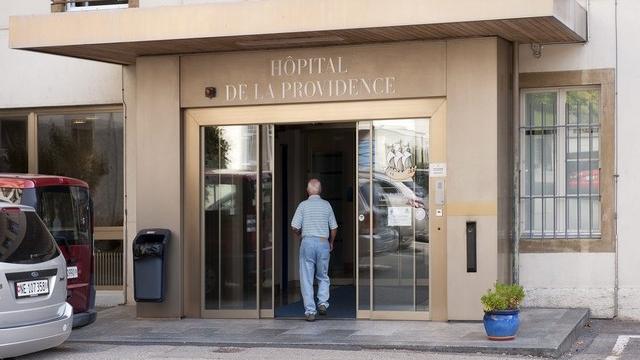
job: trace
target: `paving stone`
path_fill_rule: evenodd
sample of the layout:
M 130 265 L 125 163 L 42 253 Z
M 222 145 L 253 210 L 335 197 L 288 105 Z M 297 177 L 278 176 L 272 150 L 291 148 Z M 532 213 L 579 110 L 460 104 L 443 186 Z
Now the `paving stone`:
M 258 337 L 263 336 L 261 337 L 268 336 L 277 336 L 285 332 L 287 330 L 283 329 L 272 329 L 267 328 L 263 329 L 259 329 L 255 330 L 250 333 L 249 332 L 249 336 L 254 336 Z
M 165 320 L 136 320 L 134 306 L 121 306 L 100 311 L 96 323 L 73 331 L 69 341 L 76 342 L 111 344 L 204 345 L 210 346 L 313 347 L 344 349 L 350 348 L 377 349 L 400 349 L 430 351 L 475 353 L 480 352 L 498 354 L 546 356 L 557 357 L 568 350 L 588 317 L 588 309 L 524 309 L 521 313 L 521 328 L 515 341 L 495 342 L 487 340 L 481 322 L 376 321 L 364 320 L 333 320 L 319 319 L 312 323 L 301 320 L 223 320 L 201 319 Z

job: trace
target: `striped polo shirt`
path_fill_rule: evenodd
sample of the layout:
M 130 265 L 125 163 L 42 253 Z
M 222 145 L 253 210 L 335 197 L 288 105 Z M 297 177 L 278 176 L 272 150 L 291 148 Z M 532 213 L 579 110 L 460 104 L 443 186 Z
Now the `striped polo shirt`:
M 329 202 L 323 199 L 318 195 L 311 195 L 308 199 L 300 203 L 297 208 L 291 223 L 291 226 L 296 229 L 302 229 L 302 238 L 309 237 L 320 237 L 325 239 L 329 239 L 329 231 L 338 227 L 333 210 Z

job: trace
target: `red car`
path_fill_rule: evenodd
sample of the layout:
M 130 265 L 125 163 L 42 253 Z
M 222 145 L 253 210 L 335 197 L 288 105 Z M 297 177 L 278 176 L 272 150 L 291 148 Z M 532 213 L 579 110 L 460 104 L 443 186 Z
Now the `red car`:
M 33 207 L 41 218 L 58 244 L 67 262 L 67 302 L 73 306 L 74 315 L 73 322 L 74 327 L 87 325 L 95 321 L 96 317 L 95 302 L 95 288 L 93 268 L 93 206 L 88 185 L 82 180 L 59 176 L 20 174 L 0 174 L 0 201 L 9 202 Z
M 599 180 L 600 170 L 596 168 L 597 169 L 586 170 L 582 170 L 576 173 L 575 172 L 570 174 L 568 180 L 568 191 L 571 193 L 575 193 L 579 191 L 582 195 L 583 194 L 589 193 L 591 184 L 591 193 L 597 194 L 599 190 Z

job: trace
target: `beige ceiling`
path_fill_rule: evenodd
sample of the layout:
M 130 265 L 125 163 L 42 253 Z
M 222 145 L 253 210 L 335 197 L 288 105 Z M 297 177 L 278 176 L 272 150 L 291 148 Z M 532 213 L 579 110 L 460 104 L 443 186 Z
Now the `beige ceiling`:
M 336 45 L 361 44 L 367 43 L 494 36 L 524 43 L 569 43 L 586 41 L 586 11 L 573 0 L 391 0 L 262 0 L 214 4 L 49 14 L 50 15 L 11 17 L 10 22 L 10 47 L 14 48 L 122 64 L 132 64 L 140 56 Z

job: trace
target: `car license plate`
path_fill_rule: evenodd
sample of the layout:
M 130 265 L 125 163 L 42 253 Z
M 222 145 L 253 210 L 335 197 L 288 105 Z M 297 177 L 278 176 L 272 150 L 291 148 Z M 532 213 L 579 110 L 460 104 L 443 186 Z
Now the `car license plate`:
M 40 279 L 42 280 L 25 281 L 16 283 L 16 292 L 17 298 L 30 297 L 36 296 L 45 295 L 49 294 L 49 279 Z
M 67 278 L 70 279 L 74 279 L 78 278 L 78 267 L 76 266 L 71 266 L 67 267 Z

